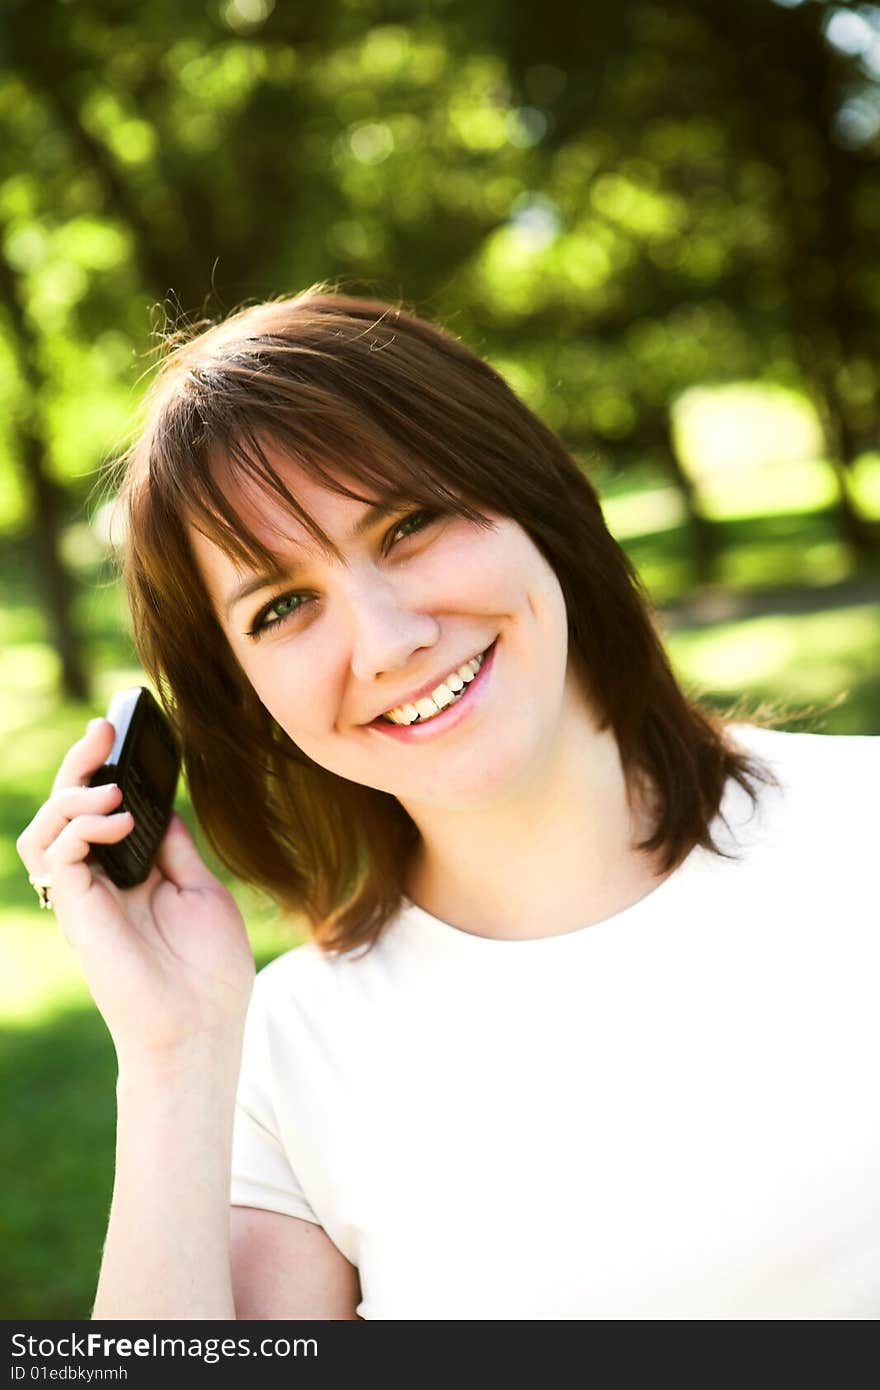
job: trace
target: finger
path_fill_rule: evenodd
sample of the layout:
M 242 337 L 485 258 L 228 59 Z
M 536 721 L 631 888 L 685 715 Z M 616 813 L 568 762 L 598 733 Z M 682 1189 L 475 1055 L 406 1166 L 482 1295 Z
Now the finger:
M 105 718 L 90 720 L 83 737 L 71 746 L 61 763 L 53 785 L 53 795 L 67 786 L 84 786 L 93 772 L 103 765 L 112 749 L 115 736 L 114 726 Z
M 204 863 L 193 838 L 181 817 L 174 812 L 156 857 L 156 864 L 166 878 L 180 889 L 195 889 L 216 885 L 217 880 Z
M 44 852 L 40 872 L 47 872 L 51 880 L 52 907 L 62 906 L 65 898 L 72 899 L 86 894 L 94 884 L 96 876 L 86 861 L 94 843 L 117 843 L 132 832 L 134 820 L 130 812 L 118 812 L 111 815 L 81 815 L 70 821 L 62 832 Z
M 19 855 L 31 874 L 41 872 L 41 860 L 45 851 L 72 819 L 79 815 L 91 812 L 106 814 L 117 806 L 122 796 L 121 790 L 116 784 L 108 783 L 96 788 L 84 787 L 68 787 L 54 795 L 43 805 L 18 839 L 16 846 Z
M 81 815 L 70 821 L 44 853 L 44 860 L 48 871 L 56 880 L 65 868 L 81 862 L 87 858 L 93 844 L 117 843 L 133 830 L 134 819 L 130 812 L 124 811 L 108 815 Z

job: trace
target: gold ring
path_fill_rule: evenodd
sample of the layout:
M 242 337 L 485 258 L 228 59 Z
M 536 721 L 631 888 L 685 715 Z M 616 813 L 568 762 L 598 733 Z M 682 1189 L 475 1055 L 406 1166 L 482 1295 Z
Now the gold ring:
M 29 875 L 28 880 L 37 892 L 39 899 L 39 904 L 41 909 L 52 909 L 52 903 L 49 896 L 49 891 L 52 886 L 51 876 L 47 874 L 40 875 Z

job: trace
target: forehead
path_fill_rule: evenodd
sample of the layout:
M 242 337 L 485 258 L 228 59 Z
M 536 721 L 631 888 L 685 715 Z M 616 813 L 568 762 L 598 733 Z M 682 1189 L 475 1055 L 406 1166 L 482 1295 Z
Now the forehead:
M 282 443 L 254 435 L 210 450 L 197 464 L 182 508 L 190 536 L 203 537 L 240 567 L 269 567 L 278 556 L 286 555 L 292 546 L 339 556 L 336 536 L 351 529 L 351 518 L 373 502 L 400 497 L 400 482 L 381 460 L 369 460 L 364 468 L 359 461 L 349 469 L 325 458 L 299 459 Z
M 190 491 L 177 494 L 198 568 L 203 576 L 239 573 L 280 574 L 315 556 L 345 562 L 345 541 L 356 538 L 363 527 L 381 524 L 384 515 L 411 506 L 437 507 L 480 525 L 488 525 L 483 504 L 441 469 L 426 468 L 405 450 L 369 450 L 349 444 L 341 461 L 317 454 L 301 458 L 284 443 L 271 436 L 250 433 L 202 456 L 191 479 Z
M 222 458 L 212 465 L 212 472 L 232 513 L 240 524 L 240 533 L 245 532 L 267 550 L 285 552 L 292 545 L 304 549 L 315 548 L 318 541 L 309 524 L 309 519 L 331 537 L 346 526 L 348 519 L 360 513 L 366 502 L 373 500 L 353 478 L 330 466 L 327 471 L 332 476 L 333 486 L 320 483 L 302 465 L 270 446 L 263 446 L 273 472 L 288 495 L 272 486 L 269 478 L 245 473 Z M 347 496 L 340 489 L 346 489 L 357 496 Z
M 348 538 L 380 520 L 370 509 L 390 509 L 401 502 L 399 486 L 387 478 L 383 488 L 360 481 L 338 466 L 320 464 L 325 483 L 281 449 L 261 441 L 258 468 L 250 468 L 221 454 L 212 456 L 210 470 L 211 493 L 186 521 L 195 563 L 215 604 L 238 576 L 253 574 L 292 574 L 309 560 L 321 556 L 343 558 Z

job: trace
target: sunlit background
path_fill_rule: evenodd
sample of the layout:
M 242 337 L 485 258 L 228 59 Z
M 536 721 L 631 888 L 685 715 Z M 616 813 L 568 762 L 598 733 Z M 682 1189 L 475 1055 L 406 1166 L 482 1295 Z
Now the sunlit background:
M 318 7 L 262 0 L 106 0 L 7 0 L 2 17 L 0 197 L 0 727 L 3 733 L 0 880 L 4 1264 L 0 1280 L 4 1317 L 87 1317 L 94 1288 L 112 1183 L 115 1067 L 112 1047 L 50 914 L 39 914 L 13 843 L 47 792 L 61 754 L 117 687 L 140 680 L 107 547 L 108 512 L 98 470 L 124 443 L 152 365 L 158 332 L 323 279 L 406 304 L 443 323 L 491 361 L 569 445 L 600 491 L 610 527 L 638 564 L 683 683 L 714 705 L 774 706 L 783 727 L 841 734 L 880 733 L 880 451 L 877 342 L 880 323 L 880 6 L 801 0 L 616 0 L 614 6 L 503 0 L 327 0 Z M 262 900 L 239 888 L 260 964 L 299 938 Z

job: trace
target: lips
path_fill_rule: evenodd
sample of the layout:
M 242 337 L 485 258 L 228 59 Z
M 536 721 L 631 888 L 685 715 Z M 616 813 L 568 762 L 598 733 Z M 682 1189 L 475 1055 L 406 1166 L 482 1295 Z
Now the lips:
M 474 653 L 452 667 L 446 669 L 444 674 L 435 678 L 413 692 L 403 696 L 384 709 L 369 723 L 368 727 L 384 722 L 383 717 L 389 709 L 399 708 L 409 703 L 415 704 L 419 700 L 431 696 L 433 690 L 441 684 L 455 671 L 461 666 L 478 656 L 486 656 L 494 644 L 494 642 L 483 651 Z
M 397 724 L 379 717 L 366 726 L 387 738 L 412 745 L 428 743 L 445 737 L 466 721 L 470 722 L 483 704 L 492 686 L 497 639 L 485 651 L 479 670 L 460 698 L 426 720 L 416 720 L 409 724 Z

